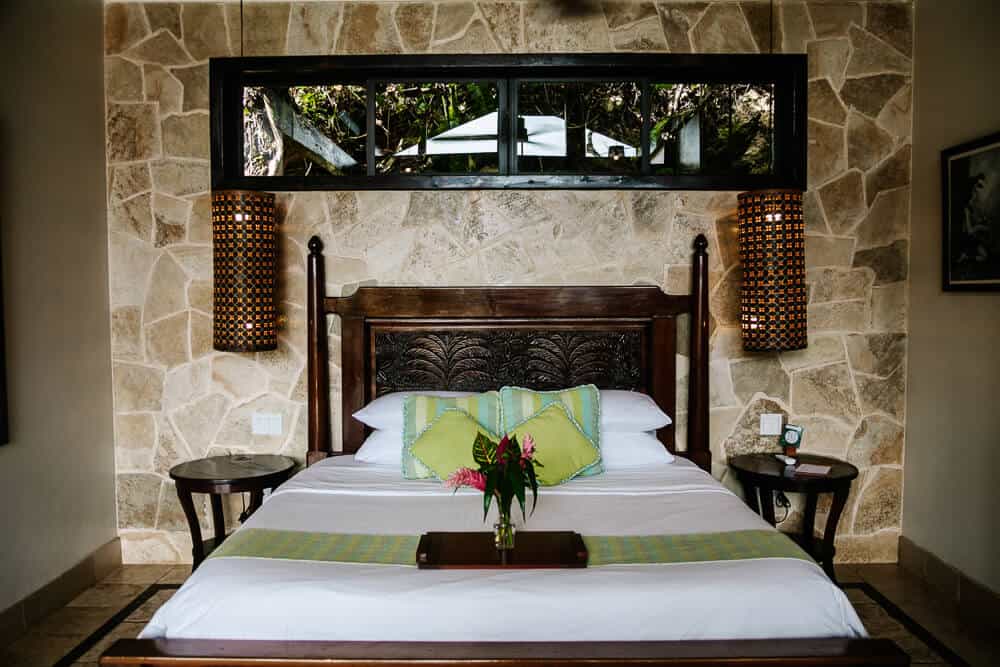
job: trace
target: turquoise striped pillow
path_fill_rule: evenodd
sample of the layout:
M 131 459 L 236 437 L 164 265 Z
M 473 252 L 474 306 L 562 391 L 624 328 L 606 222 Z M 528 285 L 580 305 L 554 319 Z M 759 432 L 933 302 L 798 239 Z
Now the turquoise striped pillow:
M 403 477 L 407 479 L 423 479 L 436 477 L 434 473 L 413 456 L 411 447 L 424 432 L 434 424 L 442 414 L 449 410 L 459 410 L 468 414 L 490 433 L 500 433 L 500 408 L 498 392 L 493 391 L 462 397 L 439 397 L 415 394 L 406 397 L 403 404 L 403 436 L 402 469 Z M 453 446 L 472 448 L 473 442 L 456 442 Z
M 600 394 L 597 387 L 591 384 L 558 391 L 536 391 L 515 387 L 503 387 L 500 391 L 501 419 L 502 433 L 508 433 L 521 424 L 536 415 L 549 405 L 560 402 L 566 409 L 573 422 L 600 453 Z M 600 455 L 595 462 L 580 473 L 581 476 L 590 476 L 604 472 L 602 461 Z

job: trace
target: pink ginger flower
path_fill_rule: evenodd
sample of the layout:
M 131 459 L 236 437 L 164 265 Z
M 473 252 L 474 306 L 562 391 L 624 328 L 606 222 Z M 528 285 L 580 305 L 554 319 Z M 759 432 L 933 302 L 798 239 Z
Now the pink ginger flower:
M 482 473 L 468 468 L 463 467 L 456 470 L 445 482 L 446 487 L 455 489 L 465 486 L 474 488 L 480 491 L 485 491 L 486 485 L 486 478 Z
M 522 443 L 522 460 L 532 460 L 535 452 L 535 444 L 533 439 L 529 434 L 525 434 Z

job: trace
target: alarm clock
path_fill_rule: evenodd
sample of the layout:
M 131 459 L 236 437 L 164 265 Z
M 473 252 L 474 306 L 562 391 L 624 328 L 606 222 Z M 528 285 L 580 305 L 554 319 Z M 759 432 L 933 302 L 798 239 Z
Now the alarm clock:
M 780 441 L 784 449 L 786 456 L 794 456 L 796 449 L 800 447 L 802 442 L 803 427 L 786 423 L 783 430 Z

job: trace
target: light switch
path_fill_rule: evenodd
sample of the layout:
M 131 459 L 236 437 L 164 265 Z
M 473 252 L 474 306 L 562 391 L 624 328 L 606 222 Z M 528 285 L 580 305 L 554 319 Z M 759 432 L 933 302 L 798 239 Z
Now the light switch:
M 255 412 L 252 416 L 252 435 L 278 436 L 282 434 L 282 415 L 278 413 Z
M 783 425 L 783 415 L 780 413 L 765 413 L 760 415 L 760 436 L 781 436 Z

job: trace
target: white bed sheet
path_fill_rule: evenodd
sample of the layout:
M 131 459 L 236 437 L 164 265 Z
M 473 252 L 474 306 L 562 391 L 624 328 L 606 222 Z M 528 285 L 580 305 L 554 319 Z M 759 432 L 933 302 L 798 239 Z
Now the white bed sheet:
M 207 559 L 144 629 L 141 637 L 300 640 L 492 641 L 656 640 L 866 636 L 864 628 L 846 597 L 815 564 L 796 559 L 766 559 L 675 564 L 614 565 L 576 570 L 497 571 L 421 570 L 411 566 L 356 564 L 248 558 Z M 480 493 L 465 489 L 454 495 L 436 482 L 402 480 L 399 468 L 358 463 L 351 457 L 335 457 L 304 470 L 271 496 L 243 527 L 354 533 L 417 534 L 430 530 L 483 530 Z M 615 471 L 540 490 L 537 512 L 528 521 L 526 529 L 569 529 L 592 535 L 678 534 L 768 528 L 741 500 L 684 458 L 653 468 Z M 505 610 L 503 620 L 482 610 Z

